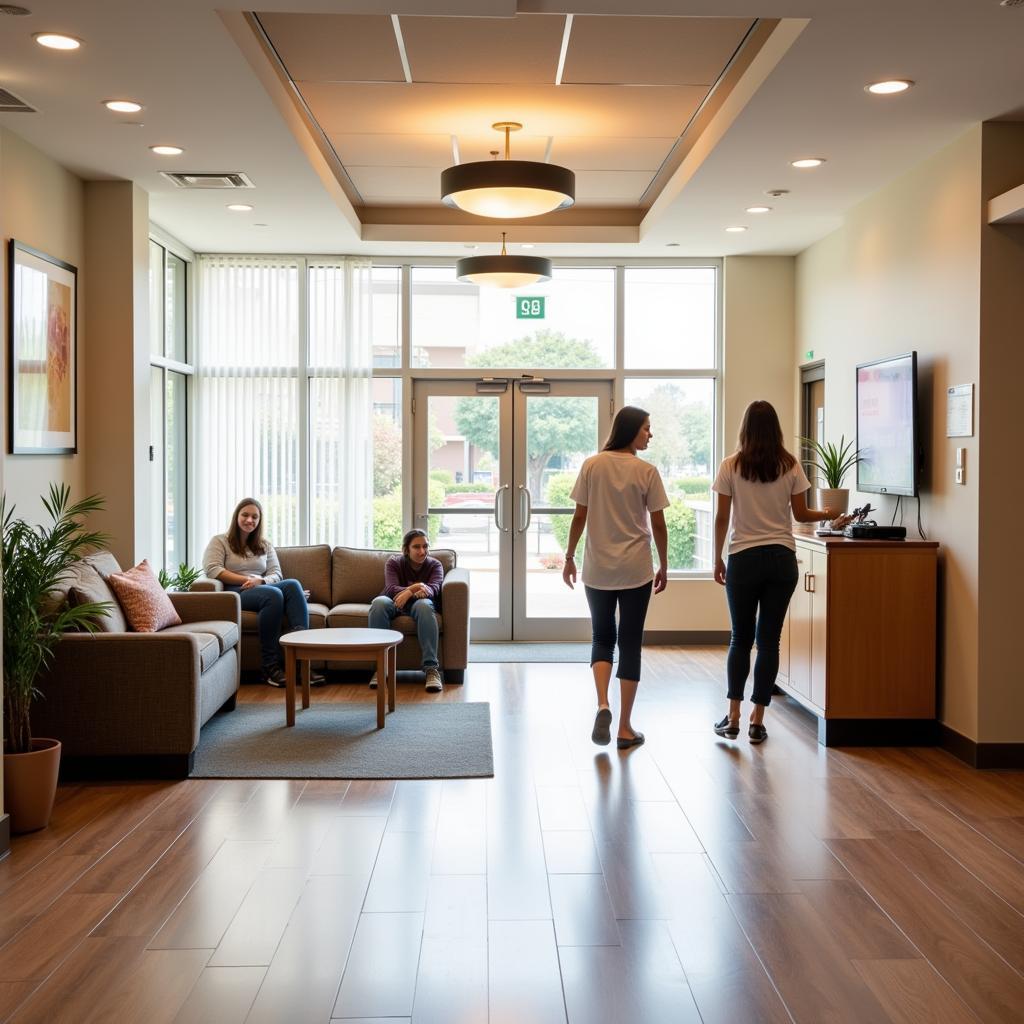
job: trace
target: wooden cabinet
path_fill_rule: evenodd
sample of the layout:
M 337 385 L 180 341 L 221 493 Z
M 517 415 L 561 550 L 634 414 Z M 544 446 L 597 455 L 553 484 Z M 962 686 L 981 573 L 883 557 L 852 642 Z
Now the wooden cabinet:
M 936 695 L 936 599 L 937 543 L 915 541 L 883 542 L 800 536 L 797 540 L 798 580 L 780 645 L 779 687 L 819 717 L 819 740 L 826 744 L 926 742 L 934 730 Z

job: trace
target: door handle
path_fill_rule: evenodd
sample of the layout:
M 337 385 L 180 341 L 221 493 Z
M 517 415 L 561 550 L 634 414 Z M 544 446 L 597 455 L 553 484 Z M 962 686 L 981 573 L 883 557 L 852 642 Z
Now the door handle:
M 528 488 L 524 485 L 520 485 L 519 491 L 520 505 L 520 518 L 523 524 L 518 528 L 520 533 L 525 532 L 529 527 L 532 517 L 532 497 Z M 525 510 L 524 512 L 523 498 L 525 498 Z
M 494 520 L 496 528 L 501 532 L 508 532 L 508 528 L 503 523 L 503 507 L 502 492 L 509 489 L 509 484 L 502 485 L 496 490 L 494 500 Z

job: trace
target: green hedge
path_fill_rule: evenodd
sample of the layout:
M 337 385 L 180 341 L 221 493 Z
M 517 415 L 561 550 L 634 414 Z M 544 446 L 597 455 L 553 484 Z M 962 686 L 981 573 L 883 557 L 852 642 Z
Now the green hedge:
M 695 543 L 695 514 L 682 500 L 674 500 L 665 511 L 665 517 L 668 534 L 668 549 L 669 569 L 689 569 L 692 565 Z
M 707 494 L 710 490 L 712 481 L 709 476 L 699 476 L 697 477 L 689 477 L 675 478 L 669 481 L 668 489 L 671 491 L 679 491 L 686 494 L 693 495 Z
M 404 533 L 401 510 L 401 492 L 397 490 L 391 494 L 373 499 L 373 543 L 376 548 L 392 550 L 400 550 Z M 445 492 L 444 484 L 432 478 L 428 484 L 428 499 L 431 506 L 436 507 L 443 503 Z M 430 515 L 428 519 L 427 532 L 431 546 L 435 543 L 440 531 L 440 515 Z
M 494 488 L 492 484 L 481 482 L 473 483 L 455 483 L 446 485 L 446 493 L 450 494 L 469 493 L 494 493 Z

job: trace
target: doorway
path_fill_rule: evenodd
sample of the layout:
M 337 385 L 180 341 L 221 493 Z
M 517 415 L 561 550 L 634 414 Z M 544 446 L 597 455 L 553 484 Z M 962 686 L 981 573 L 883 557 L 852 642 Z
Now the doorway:
M 590 620 L 582 584 L 570 591 L 561 581 L 564 552 L 574 505 L 568 495 L 582 460 L 597 451 L 610 426 L 613 398 L 611 380 L 568 381 L 525 377 L 521 379 L 488 378 L 462 381 L 422 380 L 414 382 L 414 525 L 427 529 L 433 546 L 455 549 L 460 566 L 470 569 L 471 635 L 475 641 L 584 640 L 590 637 Z

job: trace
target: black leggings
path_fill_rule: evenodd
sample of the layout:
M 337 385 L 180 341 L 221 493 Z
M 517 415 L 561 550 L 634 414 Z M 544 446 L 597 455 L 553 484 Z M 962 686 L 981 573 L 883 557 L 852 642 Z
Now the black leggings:
M 642 638 L 646 614 L 652 591 L 652 582 L 634 588 L 621 590 L 601 590 L 586 586 L 585 591 L 591 615 L 593 636 L 592 643 L 591 664 L 599 661 L 612 662 L 615 645 L 618 640 L 619 660 L 616 676 L 621 679 L 640 680 Z M 616 605 L 619 612 L 618 633 L 615 620 Z

